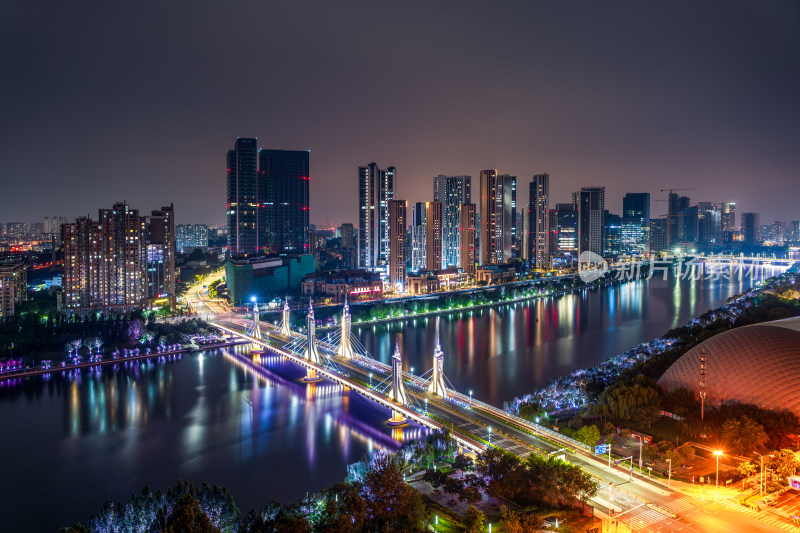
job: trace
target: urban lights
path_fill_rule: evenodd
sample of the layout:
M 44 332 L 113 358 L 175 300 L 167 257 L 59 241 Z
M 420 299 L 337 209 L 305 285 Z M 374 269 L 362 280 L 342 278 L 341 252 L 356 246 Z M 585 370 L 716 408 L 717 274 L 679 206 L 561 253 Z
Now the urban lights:
M 716 458 L 716 469 L 715 490 L 715 494 L 718 493 L 718 485 L 719 463 L 719 457 L 724 453 L 720 450 L 716 450 L 713 452 Z

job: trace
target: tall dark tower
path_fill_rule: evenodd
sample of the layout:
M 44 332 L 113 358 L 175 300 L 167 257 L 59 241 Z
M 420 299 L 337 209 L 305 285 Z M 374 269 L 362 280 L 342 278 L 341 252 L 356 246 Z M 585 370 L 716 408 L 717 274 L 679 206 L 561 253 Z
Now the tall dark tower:
M 309 253 L 308 229 L 309 223 L 309 186 L 310 182 L 309 151 L 261 149 L 259 153 L 259 171 L 262 176 L 265 188 L 259 199 L 264 216 L 259 226 L 261 230 L 260 241 L 268 253 Z
M 234 148 L 227 153 L 227 200 L 226 211 L 228 223 L 228 248 L 231 255 L 236 256 L 257 254 L 260 248 L 259 233 L 259 201 L 260 183 L 263 187 L 262 179 L 257 169 L 257 138 L 237 138 Z

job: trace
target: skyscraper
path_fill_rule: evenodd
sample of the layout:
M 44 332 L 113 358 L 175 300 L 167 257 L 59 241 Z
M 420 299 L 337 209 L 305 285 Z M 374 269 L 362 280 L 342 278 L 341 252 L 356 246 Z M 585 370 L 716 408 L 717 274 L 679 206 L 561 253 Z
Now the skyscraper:
M 497 170 L 482 170 L 480 174 L 480 186 L 481 190 L 480 207 L 480 264 L 500 264 L 511 260 L 514 240 L 516 191 L 516 177 L 507 175 L 497 175 Z
M 344 249 L 355 249 L 355 234 L 354 227 L 352 223 L 344 223 L 340 226 L 341 242 L 341 247 Z
M 462 205 L 460 211 L 461 217 L 459 230 L 460 234 L 459 240 L 460 244 L 460 260 L 459 267 L 471 278 L 475 276 L 476 254 L 476 205 L 471 203 Z
M 604 216 L 604 227 L 603 236 L 604 240 L 603 249 L 603 256 L 616 258 L 621 254 L 622 240 L 622 219 L 619 215 L 610 213 L 606 209 Z
M 690 198 L 683 196 L 679 196 L 677 193 L 671 192 L 668 197 L 667 232 L 667 241 L 670 246 L 686 239 L 684 233 L 685 223 L 683 219 L 684 212 L 690 205 Z
M 623 199 L 623 207 L 621 237 L 621 254 L 642 255 L 647 253 L 649 244 L 650 212 L 650 193 L 627 193 Z
M 759 213 L 743 213 L 741 218 L 742 226 L 743 240 L 745 244 L 752 245 L 759 244 Z
M 573 196 L 577 196 L 579 203 L 578 207 L 579 213 L 579 253 L 589 251 L 602 256 L 604 240 L 604 222 L 605 206 L 604 201 L 605 187 L 583 187 L 580 192 Z
M 417 202 L 412 206 L 411 227 L 411 256 L 410 267 L 413 272 L 417 272 L 426 268 L 426 204 L 423 202 Z
M 698 205 L 698 244 L 713 248 L 722 245 L 722 232 L 721 211 L 716 205 L 710 202 L 700 202 Z
M 259 203 L 260 193 L 264 188 L 263 177 L 257 170 L 257 138 L 237 138 L 233 149 L 227 152 L 227 203 L 226 210 L 228 222 L 228 250 L 234 256 L 254 255 L 260 252 L 262 246 L 259 239 L 260 231 L 260 222 L 263 222 L 263 214 Z
M 649 245 L 650 252 L 653 253 L 662 252 L 668 250 L 667 229 L 667 219 L 662 218 L 658 219 L 651 219 L 650 222 Z
M 390 249 L 389 254 L 389 278 L 392 288 L 401 290 L 405 287 L 406 277 L 406 201 L 402 200 L 390 200 L 388 203 L 389 219 L 389 232 L 390 236 L 389 245 Z
M 434 178 L 434 187 L 433 200 L 442 203 L 442 268 L 459 265 L 460 260 L 459 234 L 460 210 L 462 205 L 471 203 L 471 176 L 451 176 L 439 175 Z
M 442 269 L 443 235 L 443 206 L 441 202 L 435 201 L 426 203 L 426 269 L 430 271 L 438 270 Z
M 538 269 L 546 269 L 550 267 L 549 248 L 549 173 L 534 175 L 530 184 L 528 217 L 529 216 L 528 228 L 529 234 L 527 239 L 529 248 L 527 255 L 533 266 Z
M 259 170 L 265 190 L 259 192 L 259 204 L 263 212 L 261 247 L 269 253 L 309 253 L 308 229 L 309 225 L 309 192 L 310 178 L 309 151 L 259 149 Z
M 175 305 L 175 221 L 173 204 L 151 212 L 151 216 L 145 218 L 146 274 L 146 300 L 145 306 L 158 306 L 166 304 L 173 309 Z
M 388 202 L 394 198 L 395 190 L 395 167 L 391 166 L 381 170 L 374 162 L 358 168 L 359 191 L 359 233 L 358 237 L 359 261 L 359 268 L 374 268 L 387 265 L 389 257 L 389 219 Z

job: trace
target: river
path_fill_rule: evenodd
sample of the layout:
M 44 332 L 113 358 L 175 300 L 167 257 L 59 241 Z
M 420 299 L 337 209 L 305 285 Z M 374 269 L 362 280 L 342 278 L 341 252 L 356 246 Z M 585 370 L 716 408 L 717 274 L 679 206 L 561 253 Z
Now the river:
M 413 426 L 395 434 L 384 422 L 389 414 L 358 395 L 328 383 L 305 385 L 300 368 L 273 356 L 266 364 L 272 373 L 267 380 L 255 378 L 229 355 L 239 347 L 187 355 L 176 361 L 138 362 L 65 376 L 58 374 L 0 383 L 0 419 L 5 430 L 0 441 L 0 503 L 5 531 L 52 531 L 65 524 L 86 519 L 109 499 L 122 500 L 146 486 L 165 487 L 180 478 L 199 484 L 204 481 L 229 487 L 243 511 L 276 500 L 286 502 L 345 479 L 346 467 L 374 448 L 397 449 L 400 440 L 421 436 L 422 430 Z M 680 325 L 751 286 L 752 279 L 679 281 L 672 277 L 610 286 L 554 297 L 442 316 L 439 323 L 446 375 L 458 389 L 496 405 L 541 386 L 552 378 L 596 363 Z M 432 318 L 353 328 L 359 339 L 379 359 L 388 363 L 395 339 L 399 340 L 407 365 L 419 374 L 430 368 L 437 319 Z

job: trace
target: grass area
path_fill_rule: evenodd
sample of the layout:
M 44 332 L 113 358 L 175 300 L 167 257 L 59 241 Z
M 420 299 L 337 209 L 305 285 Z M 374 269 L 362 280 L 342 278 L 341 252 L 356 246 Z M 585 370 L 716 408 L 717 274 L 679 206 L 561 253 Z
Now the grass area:
M 438 526 L 435 532 L 452 533 L 460 533 L 464 531 L 464 525 L 461 518 L 446 507 L 444 507 L 427 496 L 424 496 L 425 504 L 430 516 L 431 526 L 435 525 L 435 517 L 438 517 Z

